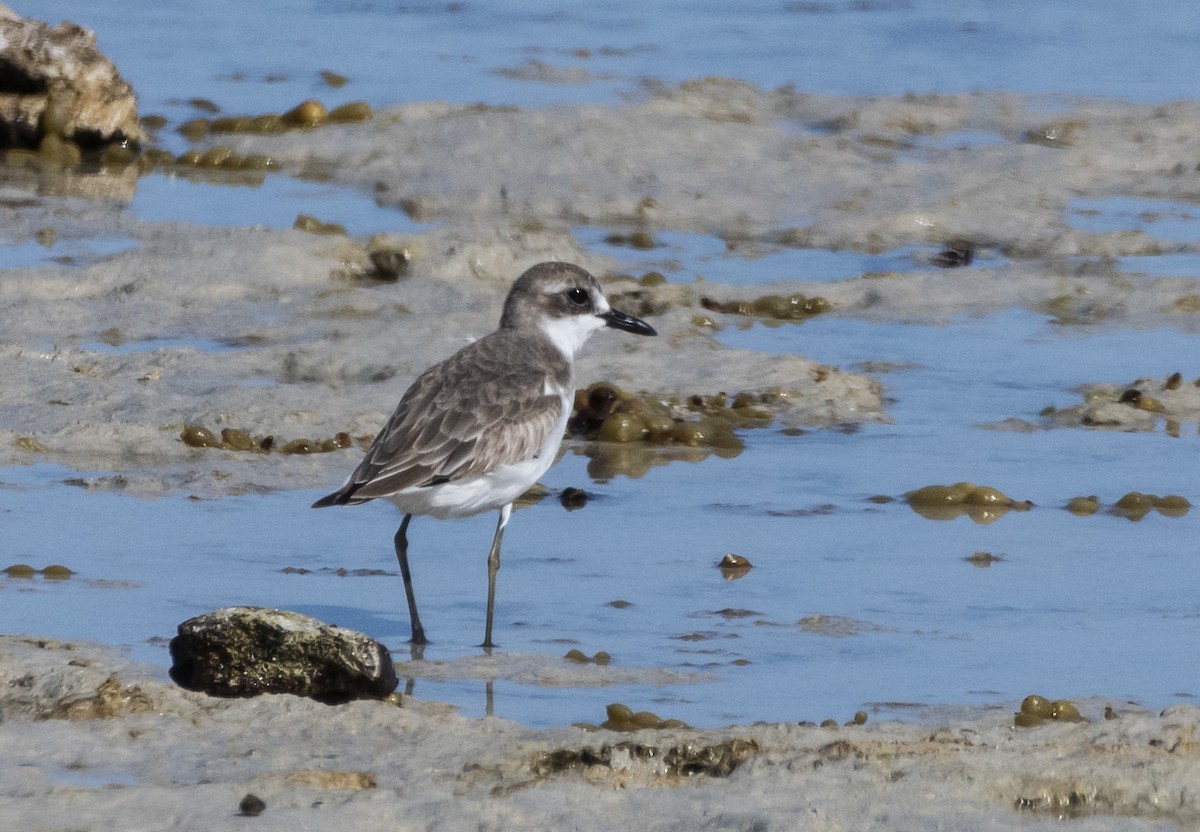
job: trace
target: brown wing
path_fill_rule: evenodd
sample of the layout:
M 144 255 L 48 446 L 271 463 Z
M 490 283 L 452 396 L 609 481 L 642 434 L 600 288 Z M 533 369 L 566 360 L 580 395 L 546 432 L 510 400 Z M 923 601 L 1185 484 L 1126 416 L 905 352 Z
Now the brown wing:
M 356 503 L 393 494 L 404 489 L 482 475 L 506 463 L 535 457 L 561 418 L 563 403 L 557 394 L 546 394 L 548 380 L 553 387 L 570 383 L 570 368 L 551 345 L 503 329 L 472 344 L 422 374 L 408 390 L 356 470 L 341 489 L 317 502 L 316 506 Z M 545 371 L 549 360 L 553 373 Z

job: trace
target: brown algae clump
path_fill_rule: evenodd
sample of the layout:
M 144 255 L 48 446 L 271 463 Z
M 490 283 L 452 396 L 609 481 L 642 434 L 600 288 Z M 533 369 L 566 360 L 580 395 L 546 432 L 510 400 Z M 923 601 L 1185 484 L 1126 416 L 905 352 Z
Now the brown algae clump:
M 1180 517 L 1187 513 L 1191 507 L 1191 503 L 1184 497 L 1177 495 L 1166 495 L 1168 496 L 1154 498 L 1154 507 L 1161 515 L 1172 517 Z
M 984 551 L 978 551 L 963 559 L 977 568 L 989 568 L 992 564 L 1001 562 L 1005 559 L 999 555 Z
M 908 492 L 904 496 L 914 511 L 924 517 L 935 520 L 949 520 L 965 514 L 977 523 L 986 524 L 993 522 L 1010 510 L 1025 511 L 1033 506 L 1030 501 L 1015 501 L 996 488 L 976 485 L 968 482 L 960 482 L 952 485 L 930 485 Z
M 828 311 L 833 307 L 830 301 L 820 296 L 807 297 L 801 294 L 783 295 L 765 295 L 752 300 L 742 300 L 720 301 L 707 297 L 702 297 L 700 303 L 703 308 L 710 311 L 780 321 L 800 321 Z
M 626 246 L 638 250 L 649 250 L 655 248 L 658 244 L 650 231 L 642 229 L 625 234 L 616 231 L 605 236 L 605 243 L 611 246 Z
M 350 78 L 340 73 L 330 70 L 323 70 L 318 73 L 323 82 L 328 86 L 332 88 L 337 89 L 342 87 L 349 83 Z
M 566 660 L 578 664 L 594 664 L 602 666 L 608 666 L 611 662 L 611 655 L 605 651 L 599 651 L 591 657 L 576 648 L 572 648 L 562 657 Z
M 309 99 L 301 102 L 283 114 L 267 113 L 256 115 L 233 115 L 210 119 L 198 118 L 184 123 L 178 129 L 178 133 L 191 140 L 200 140 L 211 134 L 275 135 L 288 130 L 314 129 L 329 124 L 346 124 L 365 123 L 375 117 L 372 109 L 366 101 L 352 101 L 329 110 L 319 100 Z
M 1071 499 L 1067 505 L 1067 510 L 1073 514 L 1080 516 L 1089 516 L 1096 513 L 1100 507 L 1100 502 L 1098 497 L 1092 495 L 1084 497 L 1076 497 Z
M 373 117 L 373 110 L 366 101 L 354 101 L 336 107 L 328 113 L 327 118 L 328 123 L 364 123 L 370 121 Z
M 1037 694 L 1031 694 L 1023 700 L 1019 711 L 1014 716 L 1014 727 L 1035 727 L 1050 722 L 1080 722 L 1084 720 L 1077 707 L 1068 700 L 1049 700 Z
M 640 742 L 624 741 L 595 748 L 563 748 L 538 753 L 530 764 L 533 774 L 541 778 L 575 772 L 588 772 L 591 776 L 606 769 L 621 776 L 623 781 L 632 772 L 640 770 L 651 777 L 693 778 L 698 776 L 727 777 L 742 764 L 762 752 L 759 743 L 752 739 L 734 738 L 710 744 L 701 744 L 687 741 L 671 745 L 654 745 Z
M 1131 491 L 1120 498 L 1111 509 L 1111 513 L 1126 517 L 1133 521 L 1139 521 L 1154 509 L 1164 516 L 1173 517 L 1180 517 L 1186 514 L 1191 508 L 1191 504 L 1186 498 L 1176 495 L 1169 495 L 1164 497 L 1135 491 Z
M 347 236 L 347 231 L 343 224 L 322 221 L 311 215 L 305 214 L 299 214 L 293 224 L 294 229 L 313 234 L 324 235 L 336 235 Z
M 322 103 L 315 99 L 309 99 L 302 102 L 281 116 L 282 123 L 290 127 L 311 128 L 320 126 L 325 123 L 328 117 L 328 111 Z
M 744 577 L 751 569 L 752 565 L 749 559 L 741 555 L 733 553 L 726 553 L 717 565 L 721 572 L 723 577 L 728 581 L 735 580 Z
M 1128 404 L 1140 410 L 1155 413 L 1164 413 L 1166 409 L 1162 402 L 1158 399 L 1143 392 L 1135 388 L 1131 388 L 1124 391 L 1118 398 L 1118 402 L 1124 404 Z
M 719 455 L 735 455 L 743 449 L 743 442 L 735 433 L 736 428 L 769 425 L 773 420 L 772 412 L 761 406 L 763 400 L 755 394 L 740 394 L 731 401 L 724 393 L 711 396 L 689 396 L 686 402 L 672 401 L 665 402 L 647 394 L 630 394 L 606 383 L 598 383 L 576 393 L 575 407 L 567 429 L 571 434 L 595 441 L 618 443 L 646 443 L 662 446 L 671 445 L 714 449 Z
M 213 448 L 232 451 L 269 452 L 273 450 L 286 454 L 305 454 L 329 452 L 348 448 L 353 445 L 353 440 L 347 432 L 340 432 L 331 438 L 320 440 L 313 440 L 305 438 L 281 442 L 273 436 L 252 436 L 247 432 L 239 429 L 229 428 L 223 429 L 219 440 L 209 428 L 196 424 L 186 424 L 180 434 L 180 440 L 186 445 L 196 448 Z
M 584 490 L 574 487 L 568 487 L 563 489 L 560 495 L 560 504 L 569 511 L 577 510 L 582 508 L 586 505 L 588 498 L 588 494 Z
M 685 728 L 690 727 L 678 719 L 664 719 L 648 711 L 635 712 L 628 706 L 622 703 L 613 703 L 606 706 L 607 719 L 599 726 L 604 729 L 625 732 L 649 729 L 676 728 Z
M 1131 491 L 1121 497 L 1113 506 L 1113 512 L 1127 517 L 1131 519 L 1140 519 L 1149 513 L 1153 508 L 1155 497 L 1135 491 Z
M 367 256 L 371 266 L 369 276 L 381 281 L 394 282 L 402 277 L 407 276 L 414 256 L 413 251 L 410 247 L 403 245 L 391 245 L 382 240 L 372 240 L 367 252 Z
M 180 439 L 186 444 L 192 447 L 200 448 L 209 447 L 221 447 L 221 444 L 214 434 L 208 429 L 200 425 L 188 424 L 183 429 L 180 435 Z
M 13 447 L 26 452 L 33 453 L 45 453 L 48 449 L 40 441 L 31 436 L 17 436 L 12 443 Z

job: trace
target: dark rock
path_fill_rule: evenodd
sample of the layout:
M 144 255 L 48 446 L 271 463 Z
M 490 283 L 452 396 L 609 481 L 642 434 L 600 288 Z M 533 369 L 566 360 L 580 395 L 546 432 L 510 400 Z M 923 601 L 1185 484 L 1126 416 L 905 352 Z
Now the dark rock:
M 969 241 L 961 240 L 955 240 L 947 245 L 943 250 L 934 255 L 931 259 L 931 263 L 940 268 L 952 268 L 969 266 L 973 261 L 975 253 L 975 245 Z
M 264 800 L 252 793 L 247 793 L 239 803 L 239 814 L 246 817 L 257 817 L 267 808 Z
M 169 642 L 173 663 L 169 674 L 180 686 L 219 697 L 247 697 L 265 693 L 289 693 L 331 703 L 386 696 L 396 688 L 397 680 L 390 654 L 382 644 L 358 632 L 337 627 L 294 612 L 254 607 L 227 607 L 180 623 L 177 636 Z
M 130 85 L 124 81 L 112 63 L 97 49 L 94 33 L 67 21 L 54 26 L 38 20 L 24 18 L 0 4 L 0 146 L 38 147 L 49 134 L 84 147 L 140 141 L 136 98 Z

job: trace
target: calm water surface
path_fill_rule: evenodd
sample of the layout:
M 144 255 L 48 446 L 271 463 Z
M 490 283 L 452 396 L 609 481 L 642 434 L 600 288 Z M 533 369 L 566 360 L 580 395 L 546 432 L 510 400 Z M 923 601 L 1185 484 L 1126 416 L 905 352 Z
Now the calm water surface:
M 579 446 L 545 477 L 550 488 L 583 487 L 594 496 L 585 509 L 568 513 L 552 498 L 518 512 L 506 535 L 497 624 L 502 649 L 559 657 L 569 646 L 610 652 L 619 666 L 661 666 L 707 674 L 698 684 L 570 690 L 495 683 L 495 712 L 534 725 L 601 720 L 604 703 L 619 700 L 695 723 L 840 718 L 872 703 L 995 703 L 1037 691 L 1053 697 L 1097 694 L 1158 707 L 1198 693 L 1189 661 L 1200 633 L 1200 606 L 1195 595 L 1197 517 L 1075 517 L 1061 508 L 1070 497 L 1095 493 L 1110 503 L 1129 490 L 1184 494 L 1196 502 L 1196 425 L 1185 425 L 1180 436 L 1077 431 L 996 432 L 978 426 L 1074 403 L 1082 382 L 1196 371 L 1171 364 L 1196 353 L 1193 337 L 1169 330 L 1070 329 L 1015 311 L 933 327 L 818 318 L 799 326 L 726 330 L 727 345 L 802 354 L 846 368 L 885 358 L 904 367 L 885 375 L 891 423 L 787 436 L 776 429 L 745 432 L 746 450 L 736 458 L 664 465 L 639 478 L 592 482 Z M 1189 3 L 1138 4 L 845 2 L 728 4 L 620 2 L 564 11 L 539 3 L 221 2 L 205 6 L 203 22 L 183 3 L 102 4 L 71 0 L 20 7 L 27 14 L 89 25 L 140 93 L 143 111 L 184 118 L 199 95 L 234 113 L 279 110 L 313 94 L 331 103 L 360 98 L 377 105 L 426 98 L 525 104 L 618 100 L 649 78 L 672 81 L 712 74 L 827 93 L 880 94 L 981 89 L 1163 100 L 1192 95 L 1200 20 Z M 318 493 L 286 493 L 198 502 L 176 497 L 147 501 L 64 485 L 76 472 L 39 466 L 1 472 L 3 562 L 66 563 L 80 574 L 67 581 L 4 581 L 3 630 L 107 641 L 165 668 L 165 641 L 183 618 L 229 604 L 281 605 L 366 631 L 403 654 L 408 625 L 398 575 L 337 577 L 335 568 L 393 570 L 391 538 L 400 517 L 386 504 L 316 514 L 306 507 Z M 482 628 L 486 549 L 495 519 L 486 516 L 452 524 L 417 518 L 409 534 L 432 660 L 475 655 Z M 261 189 L 225 189 L 149 178 L 131 209 L 147 219 L 285 226 L 301 210 L 340 219 L 355 233 L 406 229 L 408 221 L 352 194 L 277 178 Z M 794 251 L 748 264 L 705 237 L 663 234 L 681 278 L 753 283 L 779 274 L 851 279 L 865 271 L 909 269 L 911 251 L 880 256 Z M 988 524 L 923 519 L 900 501 L 880 503 L 869 498 L 967 478 L 1036 504 Z M 1184 239 L 1199 237 L 1194 216 L 1170 206 L 1105 199 L 1073 205 L 1073 222 L 1090 231 L 1145 227 L 1149 211 Z M 483 683 L 417 681 L 414 692 L 483 713 Z M 532 62 L 588 72 L 587 84 L 521 81 Z M 1198 274 L 1196 259 L 1174 256 L 1121 265 L 1146 273 Z M 747 555 L 756 567 L 741 580 L 725 581 L 713 564 L 728 550 Z M 45 252 L 5 249 L 3 265 L 29 265 Z M 323 68 L 346 74 L 351 84 L 334 92 L 320 80 Z M 1003 558 L 986 569 L 963 560 L 981 550 Z M 838 624 L 816 633 L 799 623 L 818 615 Z M 603 232 L 583 229 L 579 238 L 603 250 Z M 895 704 L 879 706 L 889 716 L 913 713 Z

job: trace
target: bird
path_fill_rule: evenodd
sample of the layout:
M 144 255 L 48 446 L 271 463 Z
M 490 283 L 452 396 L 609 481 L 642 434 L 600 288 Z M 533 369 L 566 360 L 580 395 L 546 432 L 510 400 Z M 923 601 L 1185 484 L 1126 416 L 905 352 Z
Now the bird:
M 649 323 L 612 308 L 595 276 L 575 264 L 554 261 L 535 264 L 516 279 L 506 297 L 498 328 L 421 373 L 405 393 L 361 461 L 339 489 L 313 503 L 313 508 L 359 504 L 383 497 L 405 512 L 394 540 L 410 617 L 412 645 L 428 644 L 417 608 L 408 559 L 407 528 L 414 515 L 453 520 L 497 509 L 499 517 L 488 556 L 488 590 L 483 648 L 492 649 L 496 578 L 500 563 L 501 541 L 516 499 L 538 480 L 556 460 L 574 402 L 574 357 L 591 335 L 606 327 L 649 337 L 658 334 Z

